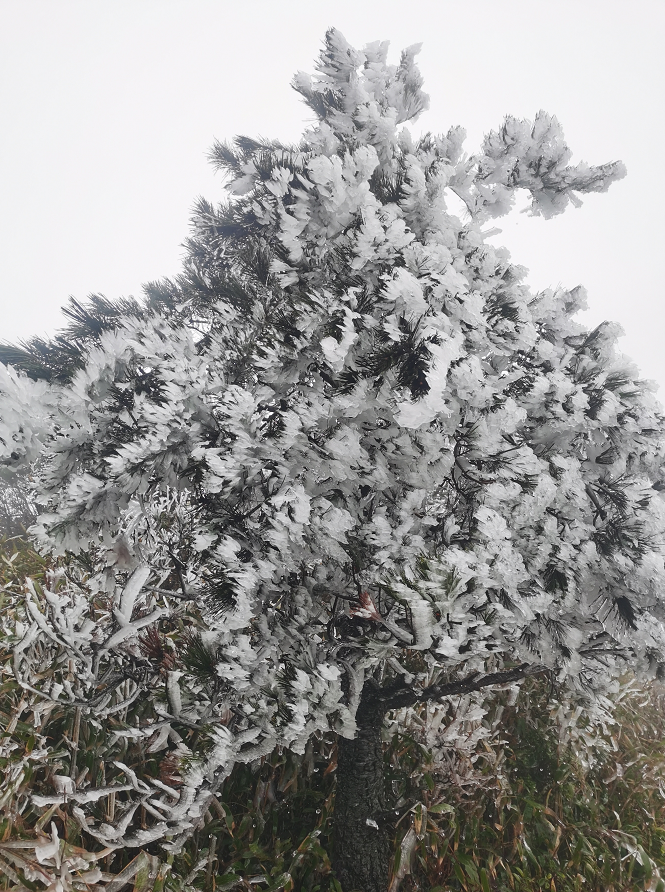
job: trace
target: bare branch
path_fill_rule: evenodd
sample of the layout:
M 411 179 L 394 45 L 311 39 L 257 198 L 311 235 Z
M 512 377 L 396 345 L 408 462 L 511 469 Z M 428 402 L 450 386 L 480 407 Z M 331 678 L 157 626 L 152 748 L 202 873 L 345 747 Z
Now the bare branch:
M 386 711 L 413 705 L 420 702 L 439 700 L 447 696 L 460 695 L 480 690 L 488 686 L 506 684 L 549 671 L 546 666 L 525 663 L 512 669 L 483 675 L 477 672 L 472 673 L 465 678 L 444 684 L 434 684 L 420 691 L 415 690 L 401 681 L 399 687 L 386 688 L 379 696 Z

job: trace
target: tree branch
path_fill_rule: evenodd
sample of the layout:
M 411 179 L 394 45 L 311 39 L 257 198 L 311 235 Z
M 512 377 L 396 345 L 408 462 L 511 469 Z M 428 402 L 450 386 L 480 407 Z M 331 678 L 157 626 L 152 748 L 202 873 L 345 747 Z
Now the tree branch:
M 435 684 L 425 688 L 421 691 L 417 691 L 402 682 L 398 687 L 387 687 L 378 695 L 384 707 L 385 711 L 414 705 L 419 702 L 438 700 L 444 697 L 464 694 L 480 690 L 485 687 L 509 683 L 549 671 L 546 666 L 524 663 L 512 669 L 493 673 L 485 675 L 475 672 L 463 679 L 443 684 Z

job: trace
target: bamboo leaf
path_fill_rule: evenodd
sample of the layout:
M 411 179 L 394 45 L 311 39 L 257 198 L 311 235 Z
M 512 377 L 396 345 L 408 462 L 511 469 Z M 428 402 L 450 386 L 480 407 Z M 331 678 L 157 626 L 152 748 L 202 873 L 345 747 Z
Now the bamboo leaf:
M 455 814 L 456 809 L 450 805 L 446 803 L 440 803 L 435 805 L 428 808 L 428 812 L 431 814 Z

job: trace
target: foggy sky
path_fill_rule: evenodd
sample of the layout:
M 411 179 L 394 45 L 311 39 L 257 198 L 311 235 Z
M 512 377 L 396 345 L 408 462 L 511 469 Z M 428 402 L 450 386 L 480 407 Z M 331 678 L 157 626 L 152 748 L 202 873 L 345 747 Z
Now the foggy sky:
M 620 322 L 626 332 L 620 348 L 635 360 L 645 376 L 665 385 L 663 264 L 665 182 L 658 170 L 664 138 L 665 6 L 661 0 L 555 0 L 470 0 L 465 3 L 379 0 L 326 3 L 301 0 L 214 0 L 0 0 L 0 341 L 50 334 L 63 322 L 58 309 L 69 296 L 141 294 L 141 283 L 177 274 L 193 202 L 200 194 L 213 201 L 222 198 L 222 183 L 205 159 L 213 140 L 243 134 L 297 141 L 310 113 L 288 84 L 296 70 L 312 71 L 326 29 L 334 25 L 357 47 L 378 39 L 391 41 L 391 61 L 398 61 L 401 48 L 423 42 L 419 62 L 431 100 L 430 110 L 411 126 L 412 132 L 444 132 L 457 123 L 468 129 L 467 152 L 476 152 L 485 131 L 499 127 L 506 113 L 531 119 L 541 107 L 559 118 L 576 162 L 602 163 L 622 159 L 629 175 L 604 194 L 585 197 L 583 206 L 548 222 L 517 213 L 495 223 L 504 230 L 492 243 L 508 245 L 513 261 L 529 268 L 532 288 L 586 285 L 591 306 L 583 321 L 592 326 L 606 318 Z

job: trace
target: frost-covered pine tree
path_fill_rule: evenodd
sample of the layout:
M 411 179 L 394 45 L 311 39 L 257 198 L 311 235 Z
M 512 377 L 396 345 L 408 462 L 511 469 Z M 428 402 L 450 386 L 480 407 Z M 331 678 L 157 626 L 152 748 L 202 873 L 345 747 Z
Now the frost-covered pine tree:
M 81 825 L 106 846 L 182 845 L 235 762 L 256 760 L 279 744 L 302 751 L 313 734 L 333 729 L 339 736 L 334 867 L 345 891 L 386 892 L 389 863 L 388 809 L 381 771 L 381 732 L 387 712 L 549 672 L 558 690 L 582 703 L 591 720 L 621 671 L 660 674 L 663 666 L 663 506 L 659 495 L 664 421 L 649 387 L 616 350 L 617 327 L 606 323 L 589 332 L 573 319 L 586 302 L 582 287 L 530 293 L 507 251 L 488 245 L 482 226 L 511 208 L 517 189 L 531 192 L 531 213 L 550 217 L 624 175 L 621 163 L 573 166 L 557 120 L 540 111 L 533 123 L 508 117 L 472 157 L 462 153 L 463 129 L 416 138 L 407 125 L 428 105 L 411 46 L 390 66 L 385 42 L 356 50 L 331 29 L 313 78 L 299 73 L 293 83 L 317 119 L 296 147 L 244 137 L 213 147 L 213 163 L 227 175 L 226 198 L 219 206 L 199 203 L 182 276 L 147 286 L 145 299 L 71 304 L 69 327 L 54 339 L 2 350 L 0 443 L 5 473 L 30 467 L 41 514 L 34 533 L 45 550 L 86 554 L 91 569 L 83 582 L 54 576 L 44 610 L 31 600 L 31 620 L 20 629 L 13 663 L 19 680 L 45 697 L 74 704 L 97 723 L 142 699 L 154 706 L 127 734 L 183 759 L 183 784 L 176 791 L 128 769 L 113 821 L 93 821 L 89 805 L 109 791 L 63 785 Z M 37 669 L 45 654 L 66 654 L 57 684 L 40 688 Z M 166 632 L 175 649 L 169 664 L 156 665 L 145 642 Z M 206 748 L 188 752 L 181 729 L 200 729 Z M 467 206 L 463 221 L 449 209 L 453 194 Z

